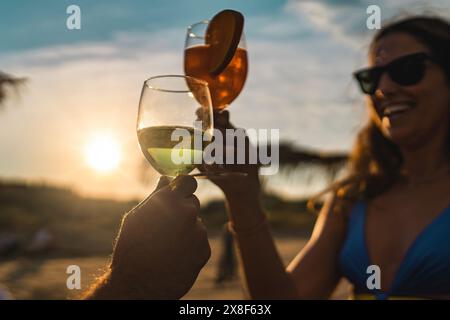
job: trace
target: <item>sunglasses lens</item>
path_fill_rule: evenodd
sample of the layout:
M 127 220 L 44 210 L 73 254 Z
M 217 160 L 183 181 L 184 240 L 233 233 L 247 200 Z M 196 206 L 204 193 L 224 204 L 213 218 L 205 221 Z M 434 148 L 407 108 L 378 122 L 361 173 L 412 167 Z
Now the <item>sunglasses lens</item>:
M 356 73 L 355 76 L 360 86 L 362 91 L 367 94 L 372 94 L 375 92 L 377 83 L 378 83 L 378 72 L 375 72 L 375 70 L 365 69 L 367 70 L 363 70 Z
M 413 85 L 419 83 L 422 79 L 425 73 L 425 69 L 424 60 L 421 56 L 412 56 L 410 57 L 406 57 L 395 62 L 391 65 L 388 72 L 391 79 L 401 85 L 408 86 Z
M 430 59 L 425 53 L 418 53 L 399 58 L 386 66 L 382 67 L 376 67 L 360 70 L 354 74 L 362 90 L 366 94 L 373 95 L 377 89 L 381 76 L 385 70 L 387 71 L 391 79 L 400 85 L 405 86 L 415 85 L 421 81 L 424 77 L 426 68 L 425 63 L 425 59 Z

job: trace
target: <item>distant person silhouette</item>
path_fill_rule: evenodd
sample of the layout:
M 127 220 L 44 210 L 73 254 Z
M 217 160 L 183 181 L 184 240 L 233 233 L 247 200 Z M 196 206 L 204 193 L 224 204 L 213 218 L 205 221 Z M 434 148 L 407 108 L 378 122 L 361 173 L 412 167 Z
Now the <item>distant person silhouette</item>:
M 218 286 L 226 282 L 234 279 L 236 271 L 236 260 L 234 250 L 233 236 L 230 230 L 227 223 L 222 227 L 221 244 L 221 249 L 217 267 L 217 274 L 215 282 Z

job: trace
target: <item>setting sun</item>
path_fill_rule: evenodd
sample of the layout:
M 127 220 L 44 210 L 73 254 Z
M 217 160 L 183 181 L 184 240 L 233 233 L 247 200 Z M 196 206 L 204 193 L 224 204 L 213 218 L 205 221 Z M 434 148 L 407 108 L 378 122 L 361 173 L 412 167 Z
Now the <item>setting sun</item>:
M 87 145 L 85 149 L 85 157 L 87 162 L 90 167 L 97 171 L 102 172 L 107 172 L 113 170 L 117 168 L 120 162 L 121 158 L 121 152 L 120 147 L 117 141 L 114 137 L 107 135 L 97 135 L 92 138 Z

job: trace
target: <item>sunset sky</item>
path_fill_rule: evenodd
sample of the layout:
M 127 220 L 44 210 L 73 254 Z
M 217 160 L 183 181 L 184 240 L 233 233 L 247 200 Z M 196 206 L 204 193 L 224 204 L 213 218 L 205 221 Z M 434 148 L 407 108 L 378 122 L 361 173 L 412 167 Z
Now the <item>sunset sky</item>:
M 0 178 L 51 182 L 71 187 L 83 194 L 94 196 L 141 197 L 150 192 L 158 175 L 148 164 L 148 183 L 144 183 L 140 169 L 144 160 L 137 142 L 135 127 L 138 103 L 143 81 L 148 77 L 161 74 L 183 74 L 183 50 L 186 28 L 189 24 L 209 18 L 222 9 L 231 8 L 244 13 L 250 72 L 244 90 L 229 108 L 232 122 L 241 128 L 278 128 L 282 138 L 298 145 L 325 150 L 350 150 L 357 129 L 365 122 L 364 102 L 351 78 L 351 71 L 364 65 L 367 46 L 374 31 L 366 29 L 366 9 L 369 4 L 379 4 L 383 21 L 399 14 L 422 12 L 426 9 L 450 18 L 449 0 L 416 1 L 412 0 L 382 1 L 357 0 L 281 1 L 248 0 L 244 1 L 118 0 L 39 1 L 0 1 L 0 71 L 29 78 L 27 83 L 0 108 Z M 301 196 L 307 189 L 301 181 L 288 181 L 283 177 L 273 178 L 269 187 L 286 196 Z M 96 144 L 110 146 L 108 159 L 115 159 L 117 167 L 106 172 L 95 169 L 95 159 L 89 158 L 89 150 L 98 149 Z M 66 25 L 66 7 L 76 3 L 81 9 L 81 30 L 67 30 Z M 209 183 L 202 182 L 198 192 L 202 197 L 219 194 Z

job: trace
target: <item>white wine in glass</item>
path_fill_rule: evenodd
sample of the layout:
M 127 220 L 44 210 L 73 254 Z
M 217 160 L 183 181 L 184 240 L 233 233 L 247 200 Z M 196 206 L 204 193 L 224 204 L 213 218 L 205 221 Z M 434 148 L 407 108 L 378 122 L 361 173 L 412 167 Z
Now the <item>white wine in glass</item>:
M 142 91 L 139 106 L 137 126 L 137 136 L 142 151 L 149 163 L 162 175 L 175 176 L 182 174 L 188 174 L 195 169 L 197 165 L 202 163 L 204 149 L 212 137 L 213 121 L 211 100 L 208 85 L 205 81 L 186 76 L 174 75 L 152 77 L 145 81 Z M 196 174 L 197 177 L 206 174 Z
M 174 176 L 182 174 L 189 174 L 202 159 L 204 146 L 195 146 L 193 137 L 197 135 L 201 137 L 205 132 L 191 127 L 173 126 L 155 126 L 138 130 L 138 138 L 142 151 L 147 159 L 156 170 L 162 174 L 170 176 Z M 174 150 L 180 142 L 171 140 L 172 134 L 178 130 L 185 130 L 190 134 L 188 140 L 183 143 L 183 145 Z M 180 159 L 187 160 L 182 163 L 173 160 L 174 156 Z M 199 130 L 199 133 L 194 132 Z

